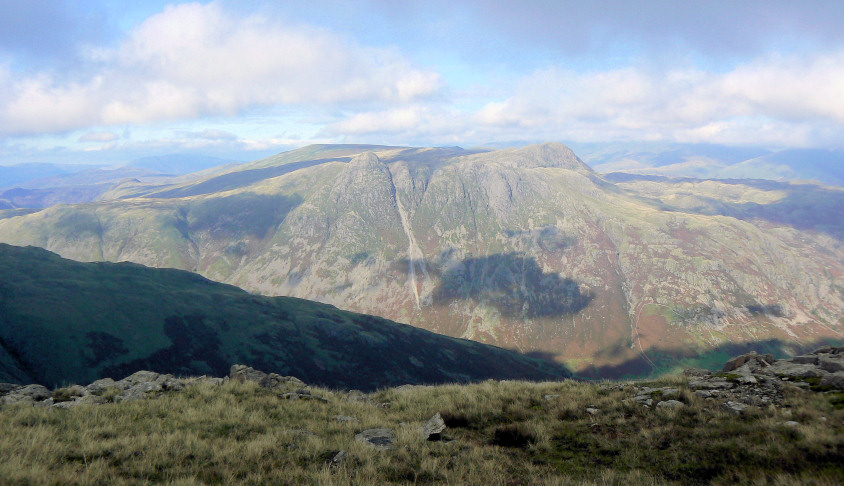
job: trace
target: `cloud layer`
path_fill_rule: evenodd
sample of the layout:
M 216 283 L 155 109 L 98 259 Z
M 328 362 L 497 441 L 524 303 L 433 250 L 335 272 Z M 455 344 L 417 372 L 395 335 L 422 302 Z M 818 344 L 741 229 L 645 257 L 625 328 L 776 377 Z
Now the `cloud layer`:
M 442 83 L 438 73 L 413 68 L 397 51 L 363 46 L 329 31 L 307 26 L 284 23 L 259 15 L 239 16 L 226 11 L 217 3 L 205 5 L 194 3 L 168 7 L 162 12 L 149 18 L 131 32 L 119 48 L 91 50 L 87 55 L 98 66 L 83 79 L 68 81 L 58 73 L 45 71 L 21 78 L 12 77 L 7 68 L 0 71 L 0 129 L 6 136 L 79 129 L 95 125 L 141 124 L 219 114 L 234 115 L 256 106 L 322 104 L 368 104 L 409 102 L 435 93 Z
M 839 2 L 816 1 L 810 8 L 798 2 L 708 2 L 708 8 L 674 1 L 639 2 L 451 2 L 433 0 L 433 4 L 382 2 L 319 2 L 312 4 L 219 1 L 170 5 L 140 18 L 126 31 L 109 24 L 85 29 L 106 16 L 107 8 L 84 9 L 80 4 L 37 2 L 0 4 L 0 61 L 0 154 L 62 138 L 70 150 L 115 151 L 144 148 L 270 150 L 307 140 L 428 145 L 480 143 L 513 140 L 629 141 L 646 140 L 768 145 L 772 147 L 820 146 L 841 147 L 844 128 L 844 32 L 839 26 L 844 10 Z

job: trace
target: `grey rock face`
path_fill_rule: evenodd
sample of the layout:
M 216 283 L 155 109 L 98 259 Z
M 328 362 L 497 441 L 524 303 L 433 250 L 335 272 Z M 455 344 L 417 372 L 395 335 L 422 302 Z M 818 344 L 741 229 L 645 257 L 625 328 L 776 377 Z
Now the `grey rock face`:
M 21 385 L 14 384 L 10 383 L 0 383 L 0 397 L 21 388 Z
M 439 412 L 437 413 L 425 423 L 421 429 L 421 432 L 426 441 L 439 441 L 444 439 L 446 437 L 442 434 L 446 429 L 446 425 Z
M 355 440 L 362 442 L 380 451 L 386 451 L 395 448 L 395 443 L 396 439 L 395 435 L 391 430 L 384 428 L 376 428 L 364 430 L 355 435 Z

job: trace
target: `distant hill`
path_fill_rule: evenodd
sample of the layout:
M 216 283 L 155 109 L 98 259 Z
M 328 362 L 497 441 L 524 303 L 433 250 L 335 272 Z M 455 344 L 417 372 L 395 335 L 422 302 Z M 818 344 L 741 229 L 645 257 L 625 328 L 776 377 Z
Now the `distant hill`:
M 162 174 L 175 175 L 182 175 L 205 170 L 210 168 L 237 163 L 232 160 L 209 156 L 188 154 L 167 154 L 164 155 L 145 157 L 134 160 L 125 166 L 130 167 L 144 169 Z
M 669 177 L 691 177 L 701 179 L 764 179 L 782 181 L 817 181 L 827 185 L 844 186 L 844 153 L 840 150 L 808 149 L 792 149 L 773 152 L 759 147 L 736 147 L 706 144 L 634 143 L 620 143 L 604 144 L 576 144 L 584 160 L 599 173 L 627 173 L 641 175 L 655 175 Z
M 15 187 L 33 180 L 48 178 L 72 173 L 92 168 L 87 166 L 56 164 L 33 163 L 31 164 L 23 164 L 8 166 L 0 166 L 0 189 Z
M 406 383 L 466 382 L 490 378 L 553 379 L 567 376 L 564 368 L 495 347 L 443 336 L 376 317 L 341 311 L 332 306 L 294 298 L 257 296 L 228 285 L 216 283 L 192 273 L 170 269 L 153 269 L 130 263 L 77 263 L 38 248 L 0 245 L 0 381 L 24 383 L 35 382 L 51 386 L 69 382 L 86 383 L 104 376 L 123 376 L 143 368 L 176 374 L 225 375 L 232 363 L 248 363 L 260 369 L 272 370 L 325 386 L 371 389 Z
M 782 151 L 747 160 L 724 168 L 717 173 L 718 178 L 747 179 L 804 180 L 815 180 L 831 185 L 844 186 L 844 151 L 836 151 L 816 149 L 795 149 Z

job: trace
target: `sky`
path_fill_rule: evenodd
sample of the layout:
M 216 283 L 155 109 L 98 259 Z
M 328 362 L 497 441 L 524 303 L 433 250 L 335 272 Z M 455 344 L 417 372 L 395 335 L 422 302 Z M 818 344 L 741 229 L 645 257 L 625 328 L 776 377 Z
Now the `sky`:
M 473 146 L 514 141 L 706 143 L 761 146 L 772 149 L 808 147 L 841 149 L 844 145 L 844 1 L 808 1 L 606 1 L 294 1 L 217 0 L 212 2 L 0 0 L 0 165 L 30 162 L 85 163 L 123 163 L 139 157 L 175 153 L 198 153 L 245 161 L 313 143 L 366 143 L 421 146 Z

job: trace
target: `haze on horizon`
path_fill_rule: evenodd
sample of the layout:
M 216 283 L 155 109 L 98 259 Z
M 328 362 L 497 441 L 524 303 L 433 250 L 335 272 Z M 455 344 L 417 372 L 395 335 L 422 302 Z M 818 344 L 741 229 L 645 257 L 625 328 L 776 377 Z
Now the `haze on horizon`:
M 844 3 L 835 1 L 651 2 L 600 1 L 580 2 L 443 1 L 413 2 L 284 2 L 254 1 L 165 2 L 0 0 L 0 165 L 27 162 L 118 162 L 162 153 L 191 152 L 247 160 L 312 143 L 369 143 L 403 145 L 476 145 L 494 141 L 636 142 L 647 141 L 841 149 L 844 119 Z

